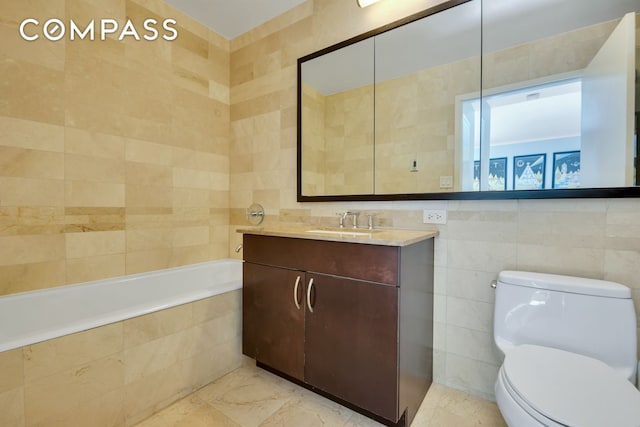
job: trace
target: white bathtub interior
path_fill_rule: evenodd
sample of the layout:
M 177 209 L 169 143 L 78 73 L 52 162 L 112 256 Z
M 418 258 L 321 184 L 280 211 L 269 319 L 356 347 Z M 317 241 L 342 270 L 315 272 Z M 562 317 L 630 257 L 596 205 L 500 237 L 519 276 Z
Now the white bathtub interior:
M 233 259 L 222 259 L 208 262 L 76 284 L 0 297 L 0 352 L 5 351 L 116 322 L 242 288 L 242 261 Z

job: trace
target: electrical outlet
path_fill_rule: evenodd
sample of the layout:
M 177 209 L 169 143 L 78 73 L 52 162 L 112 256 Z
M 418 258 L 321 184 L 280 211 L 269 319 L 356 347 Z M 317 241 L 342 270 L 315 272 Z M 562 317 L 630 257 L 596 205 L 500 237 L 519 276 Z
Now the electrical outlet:
M 447 210 L 423 210 L 423 223 L 428 224 L 447 224 Z

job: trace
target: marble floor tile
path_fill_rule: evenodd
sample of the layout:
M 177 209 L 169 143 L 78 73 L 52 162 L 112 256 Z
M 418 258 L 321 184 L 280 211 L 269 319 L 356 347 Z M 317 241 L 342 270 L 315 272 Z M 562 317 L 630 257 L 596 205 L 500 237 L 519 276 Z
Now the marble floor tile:
M 140 423 L 137 427 L 286 427 L 381 427 L 379 423 L 301 387 L 254 366 L 243 366 Z M 505 425 L 495 403 L 434 383 L 430 389 L 413 422 L 412 427 L 450 426 L 455 427 L 479 426 L 500 427 Z
M 137 427 L 205 427 L 209 426 L 232 427 L 239 427 L 241 426 L 230 419 L 220 412 L 216 410 L 200 398 L 194 393 L 170 406 L 142 422 L 137 425 Z
M 278 411 L 294 397 L 294 390 L 286 386 L 279 378 L 256 368 L 243 367 L 198 391 L 197 395 L 216 409 L 223 413 L 243 427 L 258 427 L 268 418 Z
M 457 427 L 480 426 L 502 427 L 506 425 L 495 403 L 439 384 L 434 383 L 430 388 L 413 422 L 411 427 L 434 426 L 453 426 Z

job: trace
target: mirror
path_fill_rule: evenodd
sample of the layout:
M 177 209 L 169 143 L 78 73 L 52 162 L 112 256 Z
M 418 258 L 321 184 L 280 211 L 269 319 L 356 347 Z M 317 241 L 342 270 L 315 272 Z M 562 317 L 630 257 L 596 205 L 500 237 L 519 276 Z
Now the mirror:
M 302 170 L 303 194 L 312 195 L 334 194 L 338 195 L 361 194 L 370 194 L 374 191 L 374 40 L 370 38 L 334 51 L 328 55 L 322 55 L 301 64 L 302 130 L 302 138 L 304 145 L 302 156 Z
M 636 72 L 639 67 L 638 0 L 612 0 L 605 2 L 590 0 L 453 0 L 387 27 L 299 59 L 298 201 L 497 198 L 616 197 L 640 197 L 636 167 L 638 110 Z
M 454 140 L 456 99 L 470 93 L 479 96 L 481 89 L 481 1 L 471 1 L 376 36 L 376 89 L 375 194 L 414 193 L 423 193 L 451 191 L 454 185 L 455 147 Z
M 462 101 L 463 109 L 481 110 L 482 125 L 473 130 L 475 134 L 461 137 L 461 146 L 474 145 L 474 165 L 462 164 L 462 190 L 495 191 L 627 187 L 636 186 L 635 94 L 636 52 L 638 46 L 636 33 L 638 0 L 587 1 L 583 0 L 520 1 L 516 10 L 509 0 L 483 0 L 483 70 L 482 99 Z M 473 170 L 473 185 L 469 178 Z

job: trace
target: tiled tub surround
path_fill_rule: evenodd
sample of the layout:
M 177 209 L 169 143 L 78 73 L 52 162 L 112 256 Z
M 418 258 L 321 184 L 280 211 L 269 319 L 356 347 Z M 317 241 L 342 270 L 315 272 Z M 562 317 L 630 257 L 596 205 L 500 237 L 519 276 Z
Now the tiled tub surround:
M 159 0 L 47 0 L 41 1 L 3 0 L 0 4 L 0 98 L 0 295 L 29 291 L 207 261 L 228 257 L 229 41 Z M 52 17 L 83 26 L 92 19 L 114 18 L 122 24 L 129 17 L 139 29 L 144 18 L 176 18 L 179 35 L 177 41 L 136 41 L 129 37 L 120 42 L 114 34 L 103 40 L 49 41 L 43 38 L 29 43 L 20 38 L 18 26 L 27 17 L 39 20 L 41 24 Z
M 115 307 L 109 316 L 119 316 L 121 320 L 92 329 L 17 348 L 0 353 L 0 426 L 68 426 L 72 425 L 115 426 L 132 425 L 241 365 L 241 264 L 236 261 L 217 261 L 209 264 L 233 264 L 228 272 L 200 268 L 210 282 L 223 278 L 216 287 L 205 283 L 197 291 L 188 275 L 182 274 L 182 281 L 173 282 L 173 289 L 183 289 L 186 296 L 174 295 L 169 302 L 167 289 L 160 284 L 155 295 L 159 311 L 131 318 Z M 49 299 L 40 307 L 21 308 L 22 313 L 14 313 L 11 321 L 2 321 L 3 328 L 13 325 L 19 329 L 23 321 L 40 320 L 44 328 L 56 321 L 55 312 L 49 317 L 48 311 L 53 309 L 62 311 L 61 319 L 84 303 L 66 294 L 64 300 L 74 302 L 67 307 Z M 148 312 L 150 304 L 143 307 L 134 299 L 117 294 L 117 285 L 107 284 L 104 289 L 118 299 L 130 302 L 132 313 Z M 98 292 L 94 292 L 95 301 L 86 301 L 96 309 L 106 307 L 110 301 Z M 52 291 L 80 290 L 93 284 L 60 288 Z M 149 301 L 153 300 L 153 293 L 146 290 L 139 294 Z M 124 283 L 128 288 L 127 296 L 132 295 L 135 283 Z M 185 268 L 169 270 L 184 273 Z M 85 319 L 85 324 L 96 325 Z

